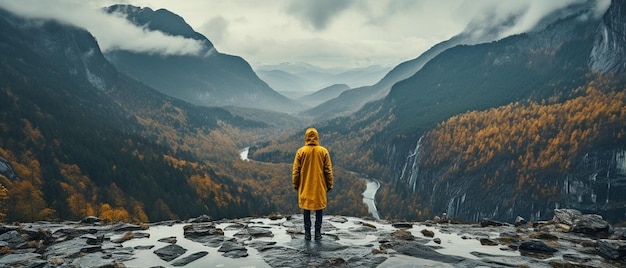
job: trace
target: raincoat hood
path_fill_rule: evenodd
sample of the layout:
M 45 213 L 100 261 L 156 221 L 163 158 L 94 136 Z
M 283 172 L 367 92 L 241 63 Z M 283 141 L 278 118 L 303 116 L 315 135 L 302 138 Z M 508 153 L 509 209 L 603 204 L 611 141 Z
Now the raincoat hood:
M 305 145 L 319 145 L 319 139 L 317 130 L 314 128 L 310 128 L 306 130 L 304 140 Z

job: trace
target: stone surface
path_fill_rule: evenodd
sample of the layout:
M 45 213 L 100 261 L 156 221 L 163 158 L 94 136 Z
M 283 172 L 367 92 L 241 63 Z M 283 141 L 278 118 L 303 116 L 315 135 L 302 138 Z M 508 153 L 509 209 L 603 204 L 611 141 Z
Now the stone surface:
M 598 236 L 595 231 L 587 233 L 571 231 L 575 225 L 591 221 L 592 225 L 605 226 L 599 217 L 564 210 L 559 219 L 515 226 L 513 224 L 484 221 L 478 223 L 430 222 L 413 222 L 391 223 L 381 220 L 371 220 L 341 216 L 325 216 L 322 229 L 324 235 L 321 241 L 304 241 L 302 215 L 280 217 L 210 221 L 205 217 L 184 221 L 172 221 L 143 225 L 119 223 L 109 224 L 98 222 L 89 225 L 79 222 L 57 223 L 35 223 L 22 226 L 0 225 L 0 267 L 211 267 L 215 266 L 280 267 L 525 267 L 626 267 L 626 240 L 622 240 L 625 228 L 608 228 L 608 236 Z M 28 246 L 11 249 L 7 246 L 14 241 Z M 118 239 L 130 235 L 132 239 Z
M 168 245 L 166 246 L 161 248 L 154 251 L 154 255 L 155 254 L 160 258 L 165 261 L 170 261 L 184 254 L 187 250 L 178 245 Z
M 202 252 L 197 252 L 183 258 L 176 260 L 171 263 L 174 266 L 184 266 L 201 258 L 207 255 L 209 253 L 206 251 L 200 251 Z

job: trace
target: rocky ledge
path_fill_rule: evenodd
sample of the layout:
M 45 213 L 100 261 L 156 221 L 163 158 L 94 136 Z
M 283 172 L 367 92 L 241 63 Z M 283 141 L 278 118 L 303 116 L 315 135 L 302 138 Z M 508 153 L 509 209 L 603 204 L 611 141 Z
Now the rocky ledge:
M 142 225 L 124 223 L 104 224 L 94 217 L 88 217 L 79 222 L 14 224 L 0 226 L 0 267 L 243 267 L 395 267 L 399 266 L 458 267 L 624 267 L 626 263 L 626 228 L 614 228 L 598 215 L 585 214 L 569 209 L 557 209 L 552 220 L 540 222 L 527 222 L 520 218 L 513 224 L 485 219 L 479 223 L 458 223 L 453 220 L 437 218 L 426 222 L 390 222 L 339 216 L 326 216 L 323 225 L 323 238 L 319 241 L 304 241 L 302 215 L 224 220 L 213 220 L 205 216 L 185 221 L 173 221 Z

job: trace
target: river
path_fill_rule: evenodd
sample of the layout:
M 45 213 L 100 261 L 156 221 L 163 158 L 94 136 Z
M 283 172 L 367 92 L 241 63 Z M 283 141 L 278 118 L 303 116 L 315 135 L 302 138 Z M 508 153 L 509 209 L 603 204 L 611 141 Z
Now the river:
M 375 199 L 376 192 L 380 188 L 380 184 L 377 180 L 364 178 L 357 173 L 352 172 L 360 178 L 366 182 L 366 190 L 362 193 L 363 201 L 366 205 L 368 207 L 368 211 L 374 219 L 381 220 L 376 206 Z M 241 160 L 247 161 L 249 160 L 248 155 L 249 151 L 249 147 L 245 147 L 239 151 Z

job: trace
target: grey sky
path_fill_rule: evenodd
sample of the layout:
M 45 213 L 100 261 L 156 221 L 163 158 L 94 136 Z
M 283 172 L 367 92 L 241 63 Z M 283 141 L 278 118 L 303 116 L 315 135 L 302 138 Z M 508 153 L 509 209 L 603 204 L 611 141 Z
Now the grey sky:
M 514 34 L 530 29 L 544 14 L 568 4 L 586 0 L 561 0 L 557 1 L 537 0 L 356 0 L 273 0 L 269 1 L 247 0 L 187 0 L 183 1 L 165 0 L 45 0 L 0 0 L 0 6 L 26 16 L 56 19 L 88 29 L 97 39 L 103 50 L 117 48 L 148 51 L 155 53 L 172 54 L 194 53 L 198 48 L 198 42 L 166 36 L 136 27 L 119 18 L 112 18 L 96 11 L 101 7 L 117 3 L 122 3 L 155 9 L 165 8 L 181 16 L 196 30 L 212 41 L 218 51 L 243 57 L 252 64 L 277 64 L 285 62 L 302 62 L 325 67 L 357 67 L 375 64 L 387 66 L 393 66 L 418 56 L 430 47 L 463 31 L 471 20 L 487 23 L 498 23 L 517 11 L 525 14 L 505 33 Z M 606 9 L 611 0 L 598 0 L 600 8 Z

